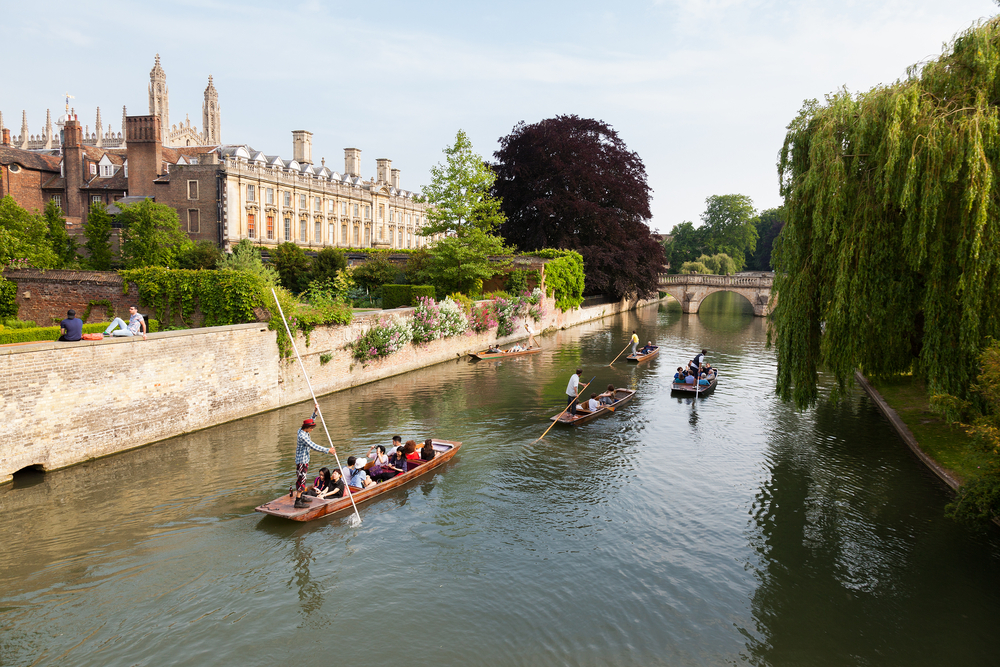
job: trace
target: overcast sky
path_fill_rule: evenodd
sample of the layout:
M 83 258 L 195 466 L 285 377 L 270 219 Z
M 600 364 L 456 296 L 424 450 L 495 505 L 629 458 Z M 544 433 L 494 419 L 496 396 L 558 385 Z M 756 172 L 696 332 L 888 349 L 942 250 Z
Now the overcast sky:
M 1000 10 L 991 0 L 920 0 L 872 2 L 696 0 L 547 2 L 520 0 L 504 2 L 271 2 L 200 0 L 188 2 L 3 2 L 5 53 L 0 103 L 4 124 L 18 134 L 24 109 L 32 135 L 42 131 L 47 107 L 57 119 L 68 91 L 81 121 L 93 130 L 95 108 L 100 105 L 104 123 L 119 131 L 123 104 L 131 114 L 148 114 L 147 85 L 155 54 L 159 52 L 170 90 L 170 123 L 181 123 L 187 113 L 201 131 L 201 95 L 212 73 L 222 109 L 222 140 L 291 158 L 291 130 L 313 131 L 313 159 L 341 172 L 344 147 L 362 148 L 362 176 L 375 175 L 375 158 L 390 157 L 406 189 L 419 190 L 459 128 L 466 129 L 477 151 L 490 160 L 499 140 L 521 120 L 531 123 L 563 113 L 598 118 L 610 124 L 645 163 L 653 194 L 651 227 L 665 232 L 684 220 L 698 221 L 708 195 L 738 193 L 750 196 L 759 210 L 780 205 L 775 164 L 787 125 L 807 98 L 819 98 L 841 87 L 860 92 L 903 77 L 908 66 L 937 56 L 954 35 Z

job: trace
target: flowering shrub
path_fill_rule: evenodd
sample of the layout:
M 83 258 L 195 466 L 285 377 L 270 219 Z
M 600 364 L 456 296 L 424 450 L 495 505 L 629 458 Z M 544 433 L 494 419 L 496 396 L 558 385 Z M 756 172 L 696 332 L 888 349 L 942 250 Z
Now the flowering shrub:
M 492 300 L 491 305 L 496 316 L 497 326 L 497 337 L 500 338 L 511 335 L 515 329 L 516 321 L 520 314 L 522 303 L 519 298 L 506 298 L 500 297 Z
M 413 334 L 410 323 L 395 317 L 390 318 L 383 318 L 351 344 L 354 358 L 364 363 L 393 354 L 401 349 L 412 340 Z
M 469 326 L 475 333 L 482 333 L 496 326 L 497 322 L 490 304 L 479 304 L 472 307 L 471 311 L 468 317 Z
M 526 315 L 530 317 L 536 322 L 541 321 L 545 315 L 544 307 L 542 303 L 543 294 L 540 288 L 536 288 L 529 294 L 525 293 L 525 297 Z
M 440 307 L 435 302 L 433 298 L 427 297 L 419 297 L 411 322 L 412 336 L 413 341 L 419 343 L 425 343 L 441 337 L 440 327 L 441 317 Z
M 448 337 L 466 333 L 469 327 L 469 324 L 462 306 L 450 298 L 447 298 L 439 304 L 440 322 L 440 333 L 441 337 Z

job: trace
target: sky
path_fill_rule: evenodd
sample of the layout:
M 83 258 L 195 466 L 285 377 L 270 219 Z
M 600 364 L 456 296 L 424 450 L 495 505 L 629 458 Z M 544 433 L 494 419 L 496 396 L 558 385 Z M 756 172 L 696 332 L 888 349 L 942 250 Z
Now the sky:
M 858 93 L 904 78 L 908 67 L 937 57 L 954 36 L 1000 10 L 992 0 L 827 1 L 675 0 L 452 2 L 243 1 L 209 0 L 144 3 L 93 0 L 89 2 L 3 2 L 5 56 L 0 96 L 4 125 L 18 135 L 25 109 L 31 135 L 43 130 L 46 108 L 59 117 L 68 91 L 81 122 L 93 129 L 98 105 L 105 125 L 120 131 L 122 105 L 133 115 L 147 114 L 149 73 L 159 52 L 169 88 L 170 123 L 181 123 L 187 114 L 200 131 L 202 94 L 211 73 L 220 98 L 223 143 L 245 143 L 268 154 L 292 155 L 291 131 L 313 131 L 313 159 L 342 172 L 345 147 L 362 148 L 362 177 L 374 176 L 376 158 L 391 158 L 405 189 L 419 191 L 460 128 L 466 130 L 477 152 L 491 161 L 499 141 L 520 121 L 531 123 L 567 113 L 607 122 L 644 162 L 652 194 L 650 227 L 663 233 L 685 220 L 698 224 L 708 196 L 739 193 L 750 197 L 758 211 L 780 205 L 776 164 L 787 126 L 807 99 L 819 99 L 842 88 Z

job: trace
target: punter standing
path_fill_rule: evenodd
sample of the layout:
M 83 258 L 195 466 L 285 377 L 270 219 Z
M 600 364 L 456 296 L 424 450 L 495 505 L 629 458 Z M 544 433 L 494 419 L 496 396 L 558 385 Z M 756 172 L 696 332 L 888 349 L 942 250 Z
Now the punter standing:
M 304 508 L 311 500 L 300 496 L 306 487 L 305 483 L 310 459 L 310 449 L 328 453 L 333 456 L 336 450 L 332 447 L 328 449 L 317 444 L 311 439 L 310 434 L 316 425 L 315 418 L 318 413 L 318 404 L 311 418 L 305 419 L 297 434 L 297 443 L 295 460 L 296 464 L 296 480 L 294 486 L 290 488 L 290 496 L 295 497 L 294 508 Z
M 576 369 L 575 374 L 571 376 L 566 391 L 569 406 L 568 411 L 570 415 L 577 416 L 576 403 L 579 393 L 579 382 L 582 369 Z
M 637 356 L 637 347 L 639 343 L 639 338 L 636 330 L 633 330 L 632 339 L 631 338 L 632 344 L 632 356 Z

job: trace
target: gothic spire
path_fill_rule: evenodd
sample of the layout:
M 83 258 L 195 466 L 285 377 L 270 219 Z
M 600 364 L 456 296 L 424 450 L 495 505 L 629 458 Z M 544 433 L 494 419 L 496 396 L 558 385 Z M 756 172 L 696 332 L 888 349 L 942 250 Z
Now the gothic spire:
M 97 107 L 96 114 L 96 123 L 95 127 L 96 131 L 96 139 L 95 146 L 99 147 L 103 147 L 103 129 L 100 110 L 100 107 Z

